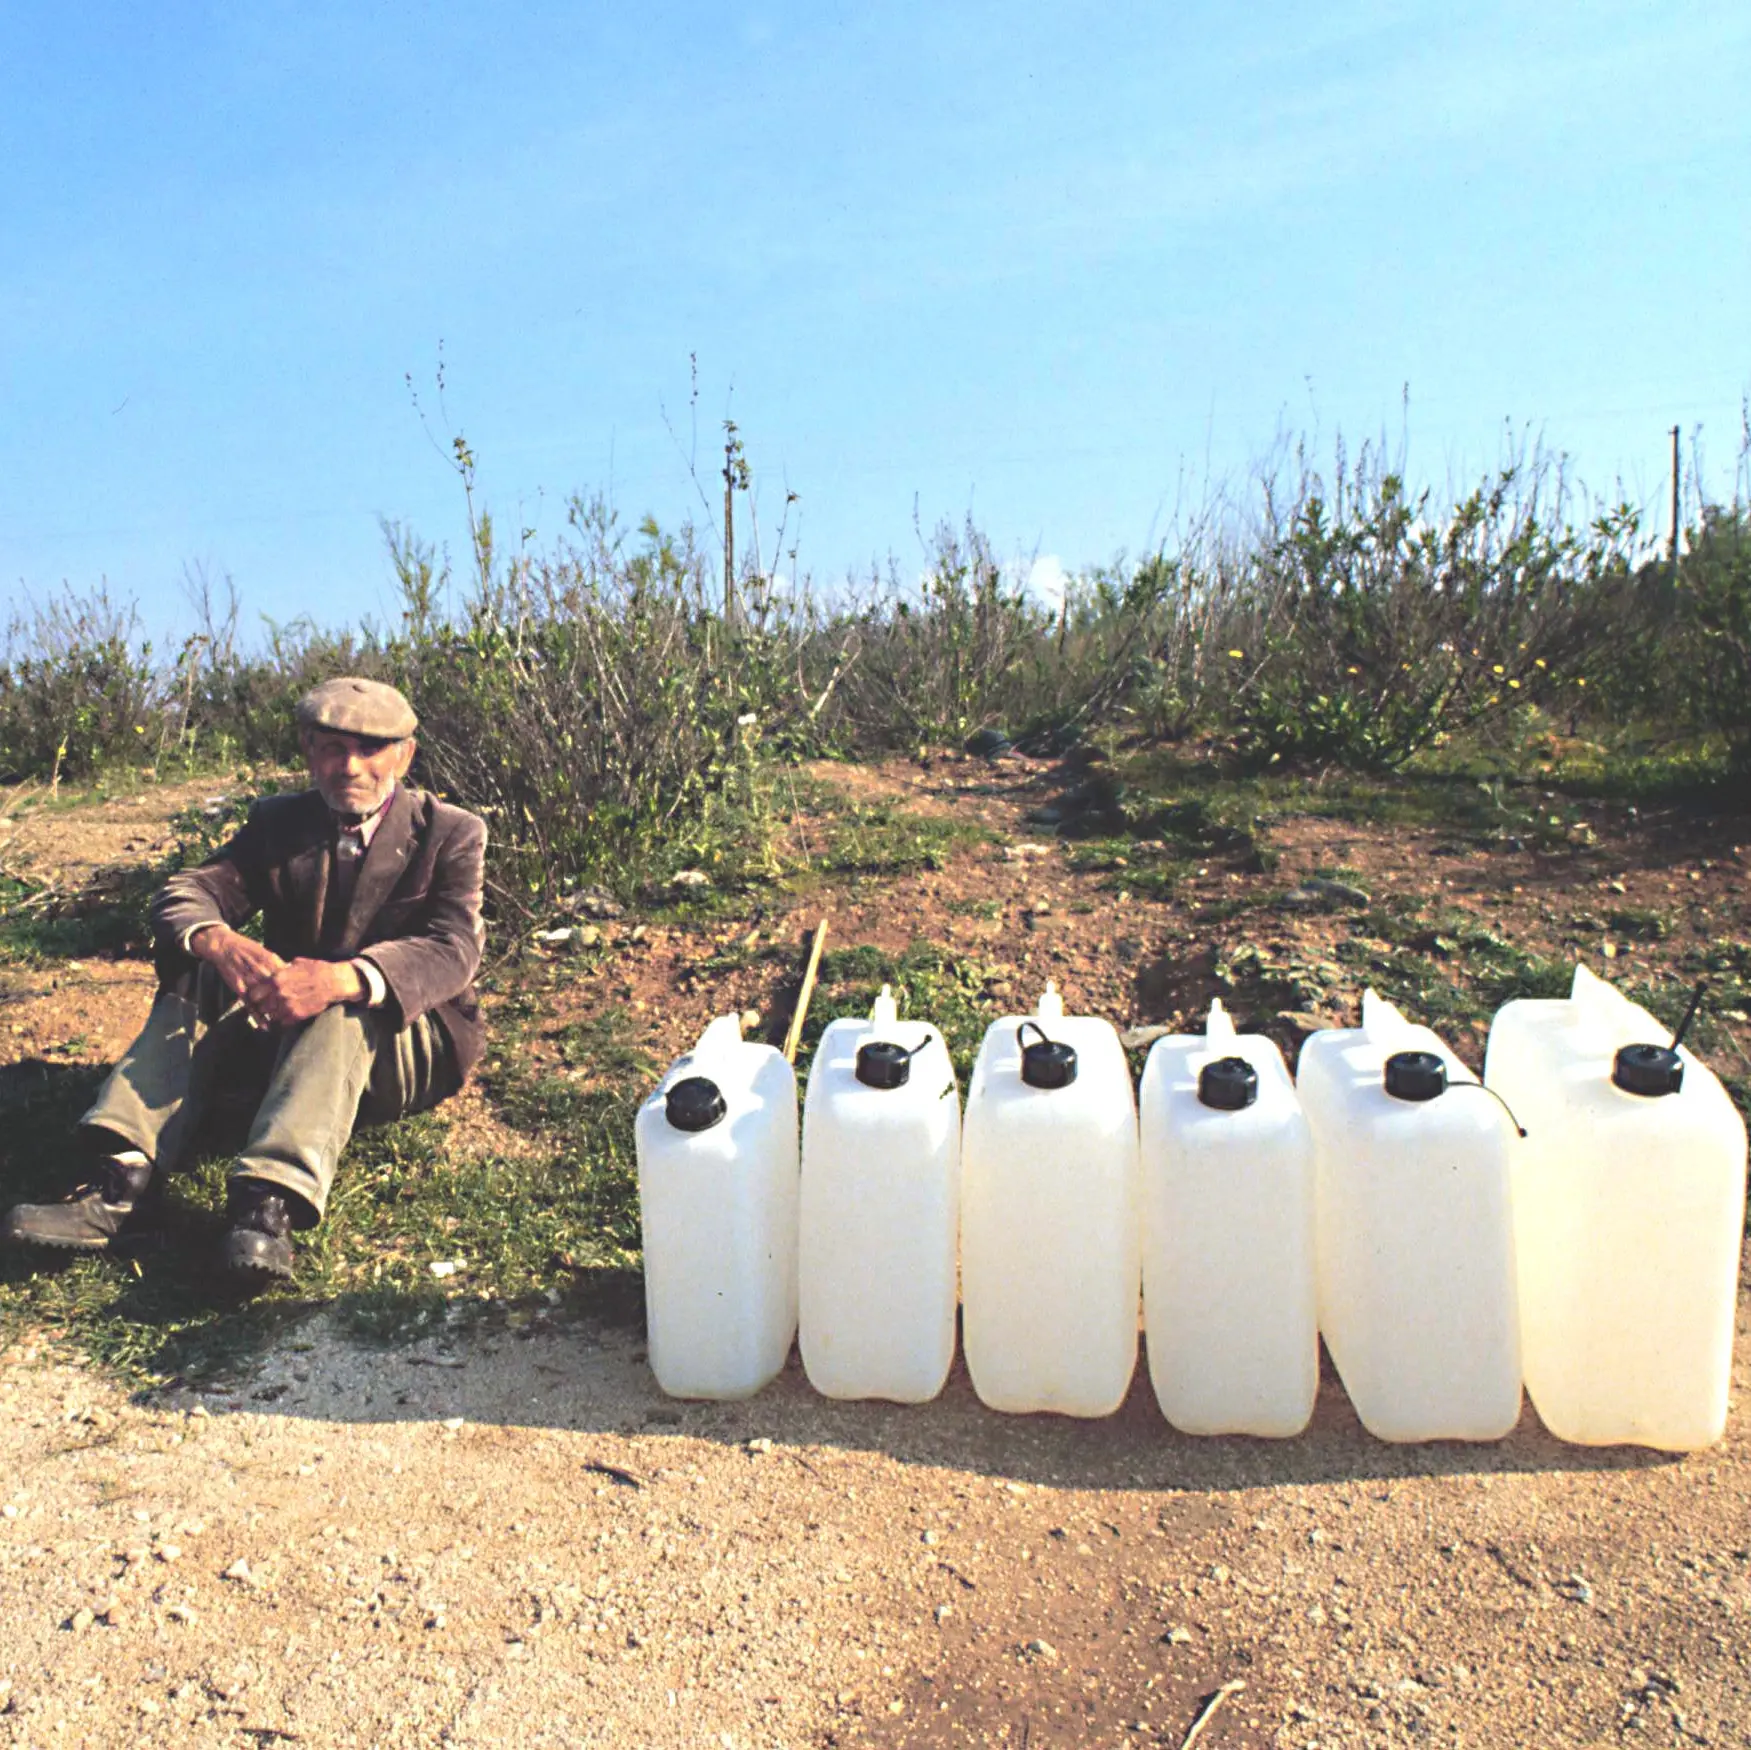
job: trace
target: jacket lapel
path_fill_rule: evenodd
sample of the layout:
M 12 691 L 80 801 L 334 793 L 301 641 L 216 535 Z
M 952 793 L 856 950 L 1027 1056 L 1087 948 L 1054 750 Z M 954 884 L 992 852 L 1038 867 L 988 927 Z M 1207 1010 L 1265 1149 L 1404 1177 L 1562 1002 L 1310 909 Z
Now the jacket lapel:
M 362 860 L 348 911 L 337 959 L 349 959 L 355 955 L 370 923 L 404 873 L 414 841 L 413 827 L 414 807 L 411 793 L 405 785 L 398 784 L 393 799 Z

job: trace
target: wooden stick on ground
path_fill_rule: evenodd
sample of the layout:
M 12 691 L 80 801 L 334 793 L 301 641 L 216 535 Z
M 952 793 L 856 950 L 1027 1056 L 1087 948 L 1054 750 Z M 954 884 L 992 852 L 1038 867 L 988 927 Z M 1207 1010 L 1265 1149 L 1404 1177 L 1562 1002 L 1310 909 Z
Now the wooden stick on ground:
M 815 932 L 803 980 L 783 1048 L 783 1053 L 787 1061 L 794 1063 L 817 977 L 823 950 L 828 931 L 828 921 L 824 917 Z
M 1225 1683 L 1212 1694 L 1183 1739 L 1180 1750 L 1189 1750 L 1202 1733 L 1207 1725 L 1227 1698 L 1246 1687 L 1244 1680 L 1232 1680 Z

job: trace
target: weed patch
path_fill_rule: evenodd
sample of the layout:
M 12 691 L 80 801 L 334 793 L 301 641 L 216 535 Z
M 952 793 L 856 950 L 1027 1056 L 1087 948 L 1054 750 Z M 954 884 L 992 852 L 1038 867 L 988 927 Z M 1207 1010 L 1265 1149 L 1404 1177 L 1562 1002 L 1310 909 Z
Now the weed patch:
M 845 876 L 889 876 L 943 868 L 953 849 L 989 839 L 989 832 L 975 824 L 946 817 L 924 816 L 887 803 L 868 805 L 842 802 L 831 821 L 825 850 L 815 864 L 823 873 Z
M 540 1145 L 525 1154 L 454 1158 L 443 1109 L 358 1135 L 346 1151 L 326 1221 L 300 1243 L 297 1287 L 243 1305 L 207 1265 L 221 1230 L 229 1157 L 202 1157 L 169 1178 L 141 1227 L 115 1255 L 59 1263 L 41 1256 L 0 1256 L 0 1331 L 36 1326 L 139 1382 L 223 1377 L 319 1308 L 328 1307 L 358 1336 L 402 1337 L 471 1316 L 519 1318 L 518 1307 L 548 1309 L 558 1282 L 571 1284 L 561 1302 L 594 1303 L 605 1290 L 619 1293 L 638 1261 L 639 1235 L 631 1127 L 650 1060 L 626 1038 L 618 1010 L 557 1032 L 558 1073 L 535 1074 L 526 1067 L 522 1025 L 501 1029 L 485 1087 L 501 1117 Z M 72 1127 L 102 1078 L 99 1071 L 40 1060 L 11 1068 L 0 1083 L 0 1206 L 59 1195 L 72 1163 Z
M 866 1016 L 882 985 L 892 986 L 901 1017 L 928 1021 L 941 1029 L 963 1087 L 988 1024 L 1003 1012 L 991 970 L 981 963 L 922 940 L 899 954 L 889 954 L 865 944 L 825 953 L 798 1057 L 799 1082 L 805 1080 L 815 1047 L 830 1021 L 843 1016 Z

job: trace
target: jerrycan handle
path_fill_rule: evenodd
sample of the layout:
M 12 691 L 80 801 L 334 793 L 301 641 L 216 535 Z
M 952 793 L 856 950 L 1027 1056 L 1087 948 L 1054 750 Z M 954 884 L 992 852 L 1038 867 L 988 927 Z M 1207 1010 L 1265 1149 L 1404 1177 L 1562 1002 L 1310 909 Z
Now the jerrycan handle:
M 1412 1025 L 1395 1005 L 1380 996 L 1370 987 L 1364 990 L 1361 1005 L 1361 1028 L 1371 1045 L 1384 1045 L 1401 1037 L 1410 1031 Z
M 743 1043 L 741 1019 L 739 1013 L 714 1017 L 707 1025 L 695 1046 L 692 1055 L 696 1059 L 714 1058 Z
M 1627 998 L 1611 984 L 1577 961 L 1571 986 L 1570 999 L 1578 1021 L 1584 1029 L 1596 1035 L 1609 1034 L 1626 1012 L 1634 1007 Z
M 1678 1051 L 1698 1014 L 1710 981 L 1705 977 L 1698 984 L 1693 994 L 1689 1005 L 1677 1029 L 1673 1035 L 1669 1048 L 1674 1054 Z

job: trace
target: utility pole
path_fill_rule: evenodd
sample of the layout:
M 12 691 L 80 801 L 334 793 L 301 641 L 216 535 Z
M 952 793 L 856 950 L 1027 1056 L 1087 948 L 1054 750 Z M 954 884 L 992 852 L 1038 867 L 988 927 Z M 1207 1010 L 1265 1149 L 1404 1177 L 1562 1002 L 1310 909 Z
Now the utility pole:
M 735 454 L 737 444 L 735 423 L 726 421 L 725 462 L 723 472 L 725 484 L 724 509 L 724 621 L 727 630 L 734 618 L 734 558 L 733 493 L 736 481 Z
M 1670 559 L 1672 578 L 1675 586 L 1678 580 L 1680 531 L 1680 429 L 1676 424 L 1671 430 L 1672 448 L 1672 482 Z

